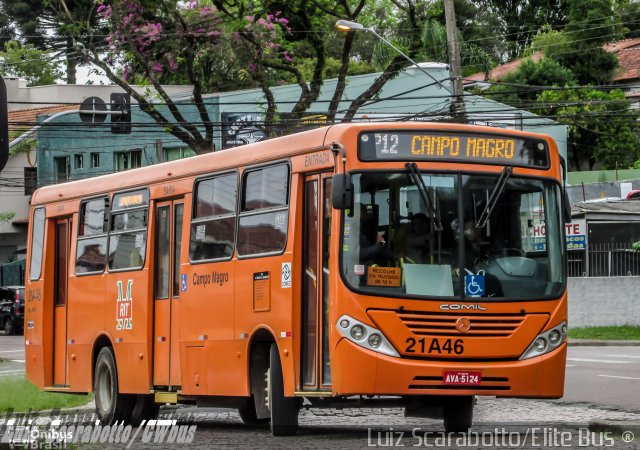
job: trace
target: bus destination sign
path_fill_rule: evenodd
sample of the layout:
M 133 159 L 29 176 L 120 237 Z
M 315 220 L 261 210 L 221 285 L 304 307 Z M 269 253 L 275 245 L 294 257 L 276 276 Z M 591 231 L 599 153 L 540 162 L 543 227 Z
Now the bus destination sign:
M 456 162 L 491 164 L 530 167 L 545 169 L 549 167 L 549 155 L 546 141 L 535 139 L 526 139 L 510 136 L 505 136 L 490 134 L 478 134 L 435 132 L 417 130 L 409 131 L 366 132 L 360 134 L 359 145 L 359 158 L 364 161 L 378 161 L 382 160 L 397 161 L 410 160 Z

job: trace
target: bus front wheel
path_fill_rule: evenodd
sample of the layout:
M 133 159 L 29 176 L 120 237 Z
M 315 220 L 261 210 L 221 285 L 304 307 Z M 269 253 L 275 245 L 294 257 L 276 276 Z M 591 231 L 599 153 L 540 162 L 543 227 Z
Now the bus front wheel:
M 460 396 L 447 398 L 443 408 L 444 428 L 447 433 L 465 433 L 471 428 L 473 420 L 473 411 L 475 400 L 474 396 Z
M 267 372 L 267 398 L 271 421 L 271 431 L 274 436 L 286 436 L 295 434 L 298 427 L 298 402 L 295 397 L 284 397 L 284 384 L 282 367 L 279 353 L 277 345 L 273 343 L 270 349 L 269 368 Z
M 96 410 L 98 417 L 103 425 L 110 425 L 119 421 L 129 422 L 133 405 L 133 396 L 125 394 L 120 394 L 119 390 L 116 365 L 114 355 L 110 347 L 104 347 L 100 351 L 96 360 L 94 376 L 94 387 Z

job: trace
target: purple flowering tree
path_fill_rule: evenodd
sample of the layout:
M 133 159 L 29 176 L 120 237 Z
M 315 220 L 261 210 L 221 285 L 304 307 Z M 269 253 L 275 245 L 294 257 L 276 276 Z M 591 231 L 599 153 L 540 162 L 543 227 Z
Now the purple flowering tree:
M 328 110 L 328 121 L 333 122 L 343 96 L 356 35 L 352 32 L 343 36 L 341 49 L 327 48 L 330 36 L 336 37 L 333 25 L 337 19 L 357 20 L 368 3 L 373 4 L 376 0 L 263 0 L 259 1 L 237 0 L 101 0 L 91 12 L 91 18 L 78 18 L 65 7 L 65 0 L 54 0 L 60 4 L 69 27 L 77 41 L 83 45 L 86 60 L 101 68 L 113 82 L 119 85 L 136 100 L 141 108 L 166 130 L 198 153 L 212 152 L 215 127 L 205 105 L 204 94 L 239 87 L 260 87 L 267 102 L 264 127 L 269 136 L 292 130 L 318 98 L 324 81 L 324 71 L 329 53 L 340 54 L 340 68 L 337 82 Z M 365 92 L 353 101 L 344 113 L 344 120 L 350 120 L 364 103 L 378 94 L 386 82 L 408 64 L 402 57 L 393 58 L 380 75 Z M 415 32 L 406 51 L 413 55 L 420 49 L 420 8 L 414 0 L 391 0 L 396 14 L 401 14 Z M 187 120 L 184 111 L 161 87 L 168 79 L 193 86 L 191 108 L 197 108 L 198 120 Z M 300 86 L 300 94 L 283 126 L 272 87 L 293 82 Z M 166 110 L 131 87 L 134 83 L 151 85 L 166 105 Z M 312 72 L 305 74 L 298 63 L 302 59 L 311 62 Z M 95 16 L 102 27 L 95 33 L 87 25 Z M 235 81 L 230 87 L 224 82 L 231 79 Z

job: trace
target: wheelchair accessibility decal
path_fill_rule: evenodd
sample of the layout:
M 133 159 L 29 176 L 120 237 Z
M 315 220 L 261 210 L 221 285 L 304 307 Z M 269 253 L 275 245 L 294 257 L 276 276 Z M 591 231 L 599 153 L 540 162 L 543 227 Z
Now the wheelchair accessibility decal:
M 475 274 L 467 270 L 468 274 L 465 277 L 465 295 L 468 297 L 484 297 L 486 292 L 485 287 L 485 274 L 482 270 Z

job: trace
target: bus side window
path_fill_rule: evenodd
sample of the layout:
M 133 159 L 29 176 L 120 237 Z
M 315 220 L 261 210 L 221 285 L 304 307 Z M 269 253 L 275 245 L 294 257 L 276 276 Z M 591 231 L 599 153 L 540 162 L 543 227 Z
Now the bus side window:
M 80 209 L 80 216 L 78 232 L 76 262 L 76 274 L 95 274 L 103 272 L 106 264 L 107 245 L 108 217 L 109 202 L 108 197 L 104 197 L 82 202 Z
M 190 261 L 199 261 L 229 259 L 233 255 L 236 226 L 236 211 L 238 178 L 237 173 L 230 173 L 196 182 L 194 209 L 190 235 Z
M 111 211 L 111 224 L 108 243 L 108 265 L 110 270 L 137 269 L 143 267 L 146 254 L 146 248 L 149 195 L 147 190 L 118 194 L 114 195 Z
M 283 251 L 286 244 L 288 217 L 289 183 L 289 167 L 285 163 L 246 171 L 243 177 L 243 191 L 239 223 L 237 248 L 239 256 L 249 256 L 278 253 Z

